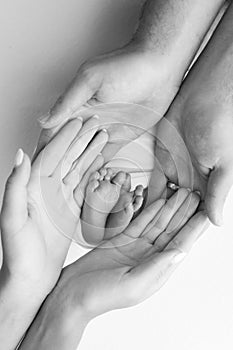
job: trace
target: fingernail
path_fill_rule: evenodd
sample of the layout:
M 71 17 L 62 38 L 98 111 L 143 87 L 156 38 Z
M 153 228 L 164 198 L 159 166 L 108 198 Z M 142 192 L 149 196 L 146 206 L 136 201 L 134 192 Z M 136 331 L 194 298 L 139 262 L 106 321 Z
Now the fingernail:
M 216 225 L 218 226 L 222 226 L 224 222 L 222 217 L 217 217 L 216 220 Z
M 80 116 L 76 118 L 82 122 L 83 122 L 83 117 Z
M 43 125 L 44 124 L 49 120 L 50 116 L 50 112 L 48 112 L 48 113 L 44 115 L 37 119 L 39 123 Z
M 15 167 L 19 167 L 22 163 L 23 162 L 24 154 L 23 150 L 20 148 L 17 152 L 15 158 Z
M 94 115 L 93 118 L 98 119 L 99 119 L 99 116 L 98 115 Z
M 179 253 L 172 258 L 174 259 L 172 259 L 174 264 L 177 264 L 184 260 L 184 258 L 185 258 L 187 254 L 183 252 Z
M 100 130 L 106 133 L 108 133 L 107 129 L 103 128 L 105 129 L 102 129 Z
M 200 198 L 201 196 L 201 192 L 197 190 L 193 192 L 196 193 Z

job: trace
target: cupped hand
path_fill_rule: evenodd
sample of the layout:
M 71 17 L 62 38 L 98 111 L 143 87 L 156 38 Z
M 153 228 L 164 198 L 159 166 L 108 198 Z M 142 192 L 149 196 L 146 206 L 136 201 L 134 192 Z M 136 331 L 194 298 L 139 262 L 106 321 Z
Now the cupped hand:
M 228 193 L 233 183 L 233 129 L 232 108 L 228 105 L 217 100 L 210 91 L 206 94 L 194 93 L 186 98 L 178 96 L 173 105 L 165 117 L 158 123 L 156 136 L 157 140 L 155 148 L 155 156 L 161 166 L 155 169 L 151 183 L 151 194 L 152 198 L 157 198 L 161 195 L 156 187 L 155 176 L 160 176 L 164 185 L 168 179 L 182 186 L 189 187 L 193 190 L 200 191 L 206 207 L 207 213 L 212 223 L 218 225 L 222 224 L 222 217 L 223 207 Z
M 140 118 L 136 120 L 134 111 L 125 114 L 123 119 L 111 118 L 111 109 L 108 118 L 103 117 L 103 122 L 109 131 L 110 140 L 104 156 L 109 160 L 119 149 L 119 139 L 129 142 L 143 132 L 155 124 L 162 116 L 166 111 L 177 92 L 180 82 L 175 81 L 174 74 L 169 74 L 164 57 L 145 49 L 140 43 L 133 42 L 120 49 L 93 59 L 83 64 L 79 69 L 77 74 L 70 85 L 56 103 L 49 114 L 41 120 L 42 127 L 50 130 L 45 132 L 48 135 L 52 135 L 60 128 L 63 123 L 79 110 L 85 108 L 93 108 L 95 113 L 100 115 L 100 120 L 102 124 L 102 116 L 98 108 L 100 104 L 110 104 L 114 103 L 127 104 L 138 104 L 153 108 L 154 114 L 141 113 Z M 140 131 L 135 132 L 135 127 L 139 127 Z M 112 121 L 119 122 L 113 125 Z
M 101 167 L 104 161 L 99 153 L 106 143 L 108 138 L 106 132 L 96 133 L 99 127 L 97 118 L 92 118 L 83 125 L 81 120 L 74 119 L 67 123 L 60 131 L 38 155 L 31 166 L 28 156 L 21 151 L 19 152 L 13 172 L 7 181 L 1 215 L 1 222 L 3 253 L 3 266 L 2 271 L 15 281 L 17 286 L 22 285 L 29 289 L 34 288 L 36 294 L 47 294 L 57 281 L 72 238 L 79 221 L 79 216 L 83 198 L 84 188 L 91 173 Z M 68 227 L 65 237 L 63 230 L 66 226 L 61 226 L 68 221 Z
M 194 243 L 204 229 L 208 221 L 203 211 L 193 216 L 199 203 L 199 197 L 185 189 L 181 189 L 167 201 L 161 199 L 153 203 L 138 216 L 123 233 L 102 244 L 63 270 L 54 294 L 56 305 L 61 304 L 65 300 L 71 300 L 71 308 L 83 309 L 87 318 L 92 318 L 110 310 L 132 306 L 146 299 L 158 290 L 168 278 L 191 248 Z M 59 310 L 53 312 L 60 314 Z

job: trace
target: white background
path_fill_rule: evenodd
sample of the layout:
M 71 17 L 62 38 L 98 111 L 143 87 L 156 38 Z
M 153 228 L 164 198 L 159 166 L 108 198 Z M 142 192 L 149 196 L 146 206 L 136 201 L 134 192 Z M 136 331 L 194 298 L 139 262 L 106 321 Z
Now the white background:
M 1 166 L 0 177 L 1 193 L 7 175 L 11 168 L 15 153 L 20 146 L 31 155 L 36 143 L 39 131 L 36 120 L 38 116 L 46 112 L 72 78 L 81 62 L 97 53 L 105 52 L 120 46 L 130 38 L 139 14 L 142 0 L 42 0 L 38 1 L 26 0 L 0 0 L 0 42 L 1 46 L 0 59 L 0 162 Z M 232 220 L 233 192 L 228 201 L 225 213 L 225 226 L 221 229 L 211 228 L 199 242 L 186 260 L 169 282 L 159 293 L 143 304 L 127 310 L 116 311 L 105 315 L 93 321 L 87 329 L 80 346 L 80 350 L 114 350 L 143 349 L 176 350 L 233 349 L 233 253 L 233 237 Z M 73 245 L 70 255 L 72 259 L 80 253 L 80 249 Z

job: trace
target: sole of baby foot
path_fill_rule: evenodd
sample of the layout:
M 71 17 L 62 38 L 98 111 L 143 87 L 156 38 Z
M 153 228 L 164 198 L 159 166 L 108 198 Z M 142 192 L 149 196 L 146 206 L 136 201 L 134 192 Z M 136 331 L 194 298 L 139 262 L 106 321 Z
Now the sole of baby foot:
M 98 171 L 91 175 L 89 182 L 86 189 L 86 193 L 85 200 L 82 211 L 81 218 L 82 234 L 84 239 L 89 245 L 94 246 L 98 245 L 104 238 L 104 234 L 107 218 L 109 214 L 118 201 L 120 194 L 121 188 L 124 183 L 126 179 L 126 175 L 123 171 L 113 176 L 113 172 L 111 168 L 102 168 Z
M 119 199 L 112 211 L 109 215 L 107 219 L 105 232 L 104 237 L 105 239 L 109 239 L 124 231 L 131 221 L 133 217 L 135 212 L 139 210 L 143 203 L 143 186 L 140 185 L 135 188 L 135 190 L 131 192 L 122 191 Z

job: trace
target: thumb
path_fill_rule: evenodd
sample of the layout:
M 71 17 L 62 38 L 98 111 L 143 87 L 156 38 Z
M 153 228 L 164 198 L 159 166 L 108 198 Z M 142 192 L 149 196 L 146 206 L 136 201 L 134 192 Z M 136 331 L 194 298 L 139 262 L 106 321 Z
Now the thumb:
M 28 156 L 20 149 L 19 149 L 16 155 L 14 168 L 6 183 L 3 201 L 1 213 L 1 226 L 3 230 L 17 231 L 23 226 L 26 220 L 28 215 L 27 202 L 27 186 L 30 176 L 31 169 L 30 160 Z
M 233 169 L 225 167 L 220 167 L 213 170 L 210 174 L 207 186 L 207 190 L 205 200 L 207 212 L 209 218 L 212 223 L 219 226 L 223 224 L 223 208 L 228 194 L 233 183 Z
M 171 249 L 173 250 L 164 251 L 160 253 L 157 253 L 151 258 L 148 261 L 141 264 L 132 270 L 130 271 L 131 289 L 133 292 L 134 298 L 133 303 L 136 304 L 146 299 L 152 295 L 161 288 L 171 275 L 177 267 L 181 261 L 185 258 L 186 254 L 178 249 Z M 135 291 L 137 294 L 135 297 Z
M 85 66 L 79 70 L 77 75 L 70 85 L 66 90 L 63 95 L 59 97 L 49 114 L 39 119 L 39 123 L 41 124 L 42 128 L 52 128 L 56 127 L 62 123 L 64 123 L 79 109 L 90 99 L 91 99 L 98 89 L 100 84 L 100 80 L 97 74 L 93 72 L 91 76 L 87 72 Z

